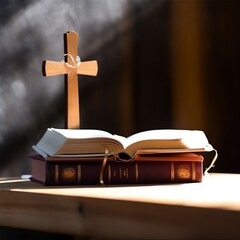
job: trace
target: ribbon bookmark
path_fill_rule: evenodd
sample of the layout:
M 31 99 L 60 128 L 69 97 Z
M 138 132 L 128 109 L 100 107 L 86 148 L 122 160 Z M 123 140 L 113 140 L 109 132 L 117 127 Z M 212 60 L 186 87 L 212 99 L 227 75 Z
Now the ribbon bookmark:
M 107 163 L 108 157 L 108 153 L 109 153 L 107 148 L 106 147 L 105 154 L 102 165 L 100 175 L 100 184 L 103 185 L 104 185 L 104 183 L 103 176 L 105 167 Z
M 208 165 L 210 166 L 206 168 L 204 172 L 204 175 L 209 175 L 208 171 L 213 167 L 214 167 L 214 165 L 218 157 L 218 155 L 217 150 L 213 149 L 213 150 L 215 153 L 215 155 L 210 165 Z

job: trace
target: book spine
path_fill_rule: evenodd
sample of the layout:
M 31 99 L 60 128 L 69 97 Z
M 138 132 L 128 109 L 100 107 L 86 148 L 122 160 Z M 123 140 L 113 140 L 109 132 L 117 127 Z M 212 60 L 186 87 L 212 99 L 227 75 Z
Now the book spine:
M 113 162 L 108 162 L 103 173 L 103 179 L 105 184 L 147 184 L 167 183 L 198 182 L 202 182 L 203 166 L 202 162 L 190 161 L 135 161 L 126 163 Z M 81 185 L 100 184 L 100 174 L 102 165 L 101 162 L 87 162 L 55 163 L 46 161 L 45 164 L 46 170 L 45 185 Z

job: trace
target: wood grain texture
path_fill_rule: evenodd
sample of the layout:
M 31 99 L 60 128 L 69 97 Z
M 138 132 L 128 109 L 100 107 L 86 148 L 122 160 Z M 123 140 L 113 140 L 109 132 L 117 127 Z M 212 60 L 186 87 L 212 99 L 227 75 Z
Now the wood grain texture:
M 147 185 L 140 186 L 130 185 L 126 187 L 118 186 L 70 187 L 66 188 L 60 187 L 47 187 L 25 180 L 0 180 L 0 225 L 4 226 L 70 234 L 77 236 L 83 236 L 93 239 L 188 239 L 239 239 L 240 235 L 239 223 L 240 219 L 240 194 L 237 189 L 240 183 L 240 174 L 212 174 L 199 184 Z
M 43 66 L 44 64 L 43 71 L 44 69 L 43 75 L 46 76 L 53 76 L 61 74 L 66 74 L 68 73 L 68 69 L 66 64 L 63 62 L 48 61 L 44 61 Z
M 97 61 L 95 60 L 91 61 L 89 61 L 81 62 L 81 63 L 77 68 L 77 73 L 83 75 L 96 76 L 98 71 L 98 68 Z
M 66 92 L 67 112 L 66 127 L 70 129 L 79 128 L 80 128 L 80 119 L 79 98 L 78 81 L 77 68 L 72 67 L 68 67 L 68 74 L 64 76 L 66 76 Z M 66 54 L 67 54 L 71 55 L 73 59 L 77 59 L 78 49 L 78 34 L 75 32 L 69 32 L 65 34 L 66 40 Z M 72 65 L 74 65 L 71 58 L 67 55 L 67 62 Z

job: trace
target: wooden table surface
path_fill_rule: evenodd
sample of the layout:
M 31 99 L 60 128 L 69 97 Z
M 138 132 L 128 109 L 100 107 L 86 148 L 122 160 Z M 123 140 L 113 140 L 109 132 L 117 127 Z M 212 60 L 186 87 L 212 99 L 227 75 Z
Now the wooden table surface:
M 216 173 L 205 176 L 202 183 L 146 185 L 121 185 L 94 186 L 46 187 L 28 180 L 18 178 L 0 179 L 0 226 L 14 227 L 35 230 L 68 234 L 93 238 L 116 239 L 231 239 L 240 239 L 240 174 L 224 174 Z

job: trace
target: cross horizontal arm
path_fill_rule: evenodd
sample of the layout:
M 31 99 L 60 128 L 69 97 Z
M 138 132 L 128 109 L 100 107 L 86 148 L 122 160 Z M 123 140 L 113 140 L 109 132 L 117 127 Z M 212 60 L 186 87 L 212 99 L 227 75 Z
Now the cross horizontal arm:
M 46 76 L 53 76 L 61 74 L 67 74 L 67 70 L 68 71 L 65 63 L 63 62 L 47 61 L 43 61 L 43 75 Z
M 67 67 L 65 62 L 48 61 L 44 61 L 43 64 L 43 75 L 46 76 L 53 76 L 61 74 L 67 74 L 68 72 L 68 67 Z M 97 61 L 93 60 L 95 61 L 91 61 L 81 62 L 80 64 L 77 68 L 77 73 L 79 74 L 92 76 L 96 76 L 98 71 L 98 66 Z
M 98 66 L 97 61 L 93 60 L 95 61 L 91 61 L 81 62 L 80 64 L 77 68 L 77 73 L 80 74 L 85 75 L 96 76 L 98 71 Z

